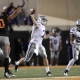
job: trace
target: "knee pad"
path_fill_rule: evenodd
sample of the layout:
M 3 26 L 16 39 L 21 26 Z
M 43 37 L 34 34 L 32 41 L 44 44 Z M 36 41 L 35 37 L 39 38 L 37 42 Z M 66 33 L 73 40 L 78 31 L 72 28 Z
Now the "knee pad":
M 9 54 L 5 54 L 5 58 L 9 58 Z
M 4 61 L 4 57 L 5 59 L 3 51 L 0 47 L 0 58 L 3 62 Z
M 3 51 L 0 47 L 0 54 L 4 55 L 3 54 Z

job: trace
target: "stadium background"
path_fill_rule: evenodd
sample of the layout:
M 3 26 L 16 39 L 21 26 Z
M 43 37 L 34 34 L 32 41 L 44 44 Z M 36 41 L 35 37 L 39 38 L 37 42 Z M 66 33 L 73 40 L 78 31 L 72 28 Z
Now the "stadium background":
M 61 53 L 60 51 L 59 61 L 59 65 L 66 65 L 68 61 L 68 57 L 66 45 L 66 39 L 69 33 L 70 28 L 75 26 L 75 24 L 76 20 L 80 18 L 80 14 L 79 16 L 80 12 L 79 7 L 80 7 L 79 2 L 80 4 L 80 0 L 25 0 L 26 2 L 26 6 L 25 4 L 24 10 L 27 17 L 28 15 L 28 13 L 31 8 L 35 8 L 36 9 L 36 13 L 35 17 L 37 20 L 38 16 L 42 15 L 46 15 L 48 19 L 48 23 L 46 27 L 47 31 L 47 34 L 51 28 L 56 26 L 60 28 L 62 30 L 61 34 L 62 38 L 62 45 L 63 43 L 62 48 L 63 46 Z M 12 32 L 14 33 L 10 32 L 10 38 L 11 48 L 11 52 L 10 56 L 12 60 L 12 64 L 14 64 L 15 60 L 15 39 L 19 37 L 24 39 L 25 45 L 28 45 L 28 38 L 31 30 L 31 26 L 29 25 L 22 25 L 16 26 L 17 25 L 13 26 L 13 28 L 14 32 Z M 21 4 L 21 0 L 0 0 L 0 9 L 1 11 L 4 6 L 8 6 L 11 1 L 13 2 L 16 7 L 20 2 Z M 48 60 L 50 56 L 49 47 L 49 39 L 48 39 L 43 41 L 43 45 L 45 46 L 48 57 Z M 1 60 L 0 62 L 0 66 L 3 66 L 3 64 Z M 42 64 L 43 66 L 43 62 L 41 61 L 42 59 L 40 61 L 41 66 Z M 80 59 L 79 59 L 77 64 L 80 64 Z

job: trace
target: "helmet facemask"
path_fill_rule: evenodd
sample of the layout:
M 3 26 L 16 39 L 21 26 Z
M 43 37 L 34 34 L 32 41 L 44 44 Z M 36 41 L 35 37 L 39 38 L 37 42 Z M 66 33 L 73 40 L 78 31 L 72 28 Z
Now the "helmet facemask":
M 80 33 L 80 25 L 77 25 L 77 29 Z
M 48 20 L 47 19 L 45 16 L 40 16 L 38 20 L 39 23 L 40 21 L 42 25 L 46 25 Z
M 41 24 L 44 25 L 48 24 L 47 23 L 47 20 L 41 20 Z

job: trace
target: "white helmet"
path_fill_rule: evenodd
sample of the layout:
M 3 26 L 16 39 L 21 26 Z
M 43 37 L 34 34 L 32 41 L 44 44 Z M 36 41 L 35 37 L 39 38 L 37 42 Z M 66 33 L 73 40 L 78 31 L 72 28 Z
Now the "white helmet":
M 47 19 L 45 16 L 40 16 L 37 21 L 38 23 L 39 21 L 42 25 L 46 25 L 48 20 Z
M 80 20 L 79 18 L 76 22 L 77 27 L 79 25 L 80 27 Z
M 80 20 L 79 18 L 76 22 L 76 26 L 79 28 L 77 28 L 79 32 L 80 30 Z

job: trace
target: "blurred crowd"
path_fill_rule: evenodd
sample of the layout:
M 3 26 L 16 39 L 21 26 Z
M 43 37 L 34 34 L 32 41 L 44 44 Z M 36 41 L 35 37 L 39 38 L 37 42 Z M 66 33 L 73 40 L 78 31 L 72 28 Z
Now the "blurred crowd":
M 49 62 L 50 60 L 50 66 L 55 65 L 57 66 L 58 64 L 59 59 L 59 55 L 63 47 L 62 44 L 61 30 L 60 29 L 56 27 L 58 31 L 59 32 L 50 37 L 49 42 L 49 44 L 50 58 Z M 15 25 L 19 26 L 20 25 L 33 25 L 33 23 L 29 15 L 27 16 L 26 16 L 23 8 L 22 11 L 19 15 L 9 22 L 9 25 L 10 31 L 14 31 L 13 30 L 12 26 Z M 23 41 L 20 37 L 16 39 L 15 42 L 15 61 L 18 61 L 20 58 L 25 57 L 26 51 L 27 46 L 26 48 L 24 41 L 24 39 Z M 27 66 L 25 65 L 35 66 L 33 65 L 39 66 L 40 65 L 39 62 L 39 56 L 36 56 L 35 53 L 29 63 L 25 63 L 25 62 L 21 65 Z M 65 43 L 66 43 L 67 47 L 68 57 L 68 63 L 72 58 L 73 56 L 72 51 L 72 47 L 70 43 L 70 37 L 68 36 Z M 10 2 L 9 6 L 7 8 L 7 14 L 10 15 L 14 12 L 15 8 L 16 10 L 18 6 L 16 7 L 15 7 L 13 2 Z M 29 36 L 28 41 L 29 43 L 30 38 Z
M 18 17 L 16 17 L 12 20 L 9 22 L 9 26 L 11 31 L 13 30 L 12 27 L 14 25 L 18 25 L 16 26 L 23 25 L 33 25 L 33 23 L 29 15 L 26 16 L 23 8 L 21 13 L 18 13 L 20 14 L 16 16 Z M 8 7 L 7 8 L 7 14 L 10 15 L 14 12 L 14 10 L 18 8 L 20 6 L 15 7 L 13 2 L 10 2 Z

